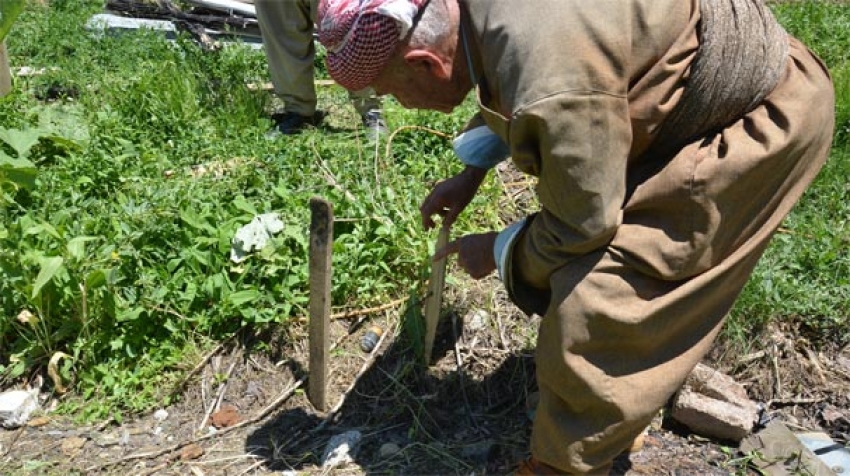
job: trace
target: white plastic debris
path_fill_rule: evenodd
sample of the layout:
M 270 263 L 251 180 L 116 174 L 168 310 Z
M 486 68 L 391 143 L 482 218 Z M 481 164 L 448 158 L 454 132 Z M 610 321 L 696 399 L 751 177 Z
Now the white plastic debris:
M 154 412 L 153 416 L 156 421 L 163 421 L 167 419 L 169 415 L 166 409 L 160 409 L 155 412 Z
M 171 38 L 175 37 L 177 33 L 177 27 L 170 21 L 136 18 L 132 18 L 111 14 L 97 14 L 90 18 L 86 25 L 86 29 L 94 32 L 98 37 L 108 31 L 127 31 L 139 29 L 147 29 L 164 32 Z
M 269 213 L 256 216 L 249 224 L 240 228 L 236 233 L 232 241 L 231 254 L 231 260 L 235 263 L 240 263 L 246 259 L 249 253 L 263 249 L 272 235 L 283 230 L 284 225 L 278 213 Z
M 30 390 L 12 390 L 4 392 L 0 395 L 0 424 L 5 428 L 16 428 L 25 425 L 33 412 L 39 409 L 38 394 L 38 388 L 34 388 Z
M 359 431 L 353 430 L 335 436 L 329 441 L 322 459 L 322 469 L 328 469 L 335 468 L 349 464 L 353 462 L 353 455 L 363 435 Z
M 256 7 L 250 2 L 235 0 L 188 0 L 190 3 L 202 6 L 211 9 L 217 10 L 231 14 L 235 12 L 239 14 L 252 17 L 256 17 Z
M 841 444 L 837 443 L 833 440 L 826 433 L 818 432 L 808 432 L 806 433 L 799 433 L 795 435 L 800 441 L 805 446 L 811 451 L 836 474 L 847 474 L 850 470 L 850 449 Z

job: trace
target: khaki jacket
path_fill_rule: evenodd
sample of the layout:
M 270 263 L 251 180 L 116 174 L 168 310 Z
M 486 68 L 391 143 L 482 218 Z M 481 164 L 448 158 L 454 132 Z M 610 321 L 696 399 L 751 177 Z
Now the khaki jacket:
M 532 217 L 514 243 L 503 277 L 513 299 L 525 311 L 543 314 L 549 304 L 552 274 L 579 256 L 607 247 L 640 272 L 665 280 L 683 280 L 709 269 L 736 249 L 735 229 L 724 230 L 718 204 L 683 194 L 681 202 L 674 190 L 686 190 L 694 183 L 685 170 L 660 164 L 653 137 L 679 98 L 698 47 L 699 6 L 697 0 L 464 0 L 463 34 L 470 50 L 480 109 L 480 118 L 510 146 L 512 159 L 519 169 L 538 178 L 537 193 L 542 209 Z M 716 177 L 705 177 L 709 181 L 728 182 L 721 169 Z M 747 222 L 744 215 L 735 217 L 734 224 Z

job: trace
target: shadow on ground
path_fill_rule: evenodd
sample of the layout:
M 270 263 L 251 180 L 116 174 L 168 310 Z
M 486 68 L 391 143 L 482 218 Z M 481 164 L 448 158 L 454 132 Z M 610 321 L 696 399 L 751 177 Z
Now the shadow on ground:
M 490 340 L 456 318 L 446 318 L 441 325 L 434 351 L 433 366 L 425 367 L 415 356 L 414 347 L 402 336 L 388 341 L 369 370 L 358 377 L 338 411 L 329 415 L 316 412 L 308 405 L 284 411 L 247 436 L 245 450 L 264 459 L 270 470 L 314 471 L 321 467 L 323 454 L 331 437 L 350 431 L 358 431 L 362 436 L 349 466 L 337 469 L 334 473 L 372 474 L 506 474 L 526 455 L 530 428 L 525 402 L 527 394 L 535 390 L 533 354 L 531 350 L 509 351 L 482 345 Z M 295 369 L 295 375 L 303 374 L 303 369 Z

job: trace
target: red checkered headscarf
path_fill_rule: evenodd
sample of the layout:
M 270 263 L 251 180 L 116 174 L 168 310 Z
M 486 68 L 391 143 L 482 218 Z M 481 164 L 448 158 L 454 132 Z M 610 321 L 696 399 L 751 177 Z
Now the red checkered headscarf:
M 349 90 L 356 91 L 366 88 L 374 81 L 388 62 L 400 40 L 406 36 L 413 24 L 415 18 L 427 0 L 320 0 L 318 8 L 318 39 L 327 50 L 327 63 L 329 74 L 339 84 Z

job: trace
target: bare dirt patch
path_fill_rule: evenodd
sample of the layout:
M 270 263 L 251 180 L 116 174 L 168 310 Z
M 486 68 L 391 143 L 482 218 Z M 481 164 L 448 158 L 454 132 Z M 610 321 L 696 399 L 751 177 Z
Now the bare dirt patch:
M 539 318 L 525 316 L 508 304 L 497 280 L 491 279 L 449 289 L 431 367 L 417 360 L 417 339 L 410 326 L 418 318 L 416 302 L 402 303 L 380 312 L 333 320 L 333 350 L 328 391 L 329 410 L 323 413 L 314 409 L 305 393 L 308 342 L 304 326 L 294 326 L 286 333 L 244 333 L 216 350 L 186 384 L 180 402 L 165 409 L 167 413 L 145 415 L 120 425 L 77 427 L 62 418 L 49 417 L 46 424 L 0 432 L 2 474 L 178 474 L 182 475 L 303 474 L 507 474 L 527 455 L 530 427 L 525 397 L 535 389 L 533 345 Z M 718 348 L 708 363 L 734 374 L 756 400 L 767 403 L 770 417 L 780 418 L 796 428 L 826 431 L 835 439 L 846 444 L 850 427 L 847 411 L 850 392 L 850 350 L 814 351 L 796 329 L 774 329 L 761 340 L 766 344 L 756 354 L 736 355 L 734 350 Z M 745 474 L 749 472 L 730 447 L 691 434 L 666 419 L 659 419 L 649 432 L 643 450 L 617 460 L 616 474 Z M 320 461 L 330 438 L 353 429 L 363 435 L 350 465 L 325 471 Z M 371 324 L 386 330 L 378 348 L 370 354 L 360 349 L 360 337 Z

